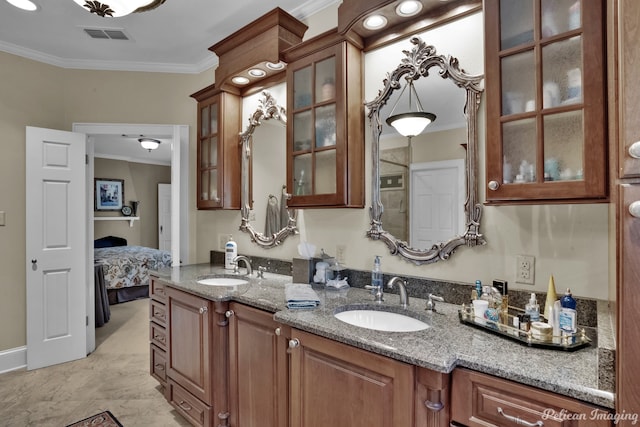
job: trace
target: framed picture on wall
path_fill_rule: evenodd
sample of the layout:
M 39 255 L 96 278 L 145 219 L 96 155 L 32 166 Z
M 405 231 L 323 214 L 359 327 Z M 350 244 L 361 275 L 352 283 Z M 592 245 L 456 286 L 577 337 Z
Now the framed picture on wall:
M 107 179 L 95 178 L 95 211 L 119 211 L 123 208 L 124 192 L 124 180 L 120 179 Z

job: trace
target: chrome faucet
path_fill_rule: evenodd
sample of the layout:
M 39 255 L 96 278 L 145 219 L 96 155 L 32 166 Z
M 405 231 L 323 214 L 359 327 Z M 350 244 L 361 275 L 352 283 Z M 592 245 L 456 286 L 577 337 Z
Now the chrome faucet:
M 405 309 L 409 304 L 409 297 L 406 289 L 407 281 L 399 277 L 395 276 L 388 281 L 387 286 L 390 290 L 393 288 L 394 284 L 398 284 L 400 300 L 400 305 Z
M 252 269 L 251 263 L 249 258 L 243 255 L 240 255 L 235 257 L 232 261 L 232 262 L 234 266 L 234 273 L 238 274 L 239 272 L 239 261 L 244 261 L 246 266 L 247 272 L 247 276 L 251 275 L 253 270 Z
M 381 286 L 365 285 L 364 288 L 367 289 L 373 290 L 375 291 L 374 296 L 374 301 L 378 303 L 383 303 L 384 299 L 383 287 Z
M 430 293 L 428 296 L 428 300 L 426 304 L 426 310 L 429 311 L 435 312 L 436 310 L 434 301 L 437 301 L 444 302 L 444 298 L 434 295 Z

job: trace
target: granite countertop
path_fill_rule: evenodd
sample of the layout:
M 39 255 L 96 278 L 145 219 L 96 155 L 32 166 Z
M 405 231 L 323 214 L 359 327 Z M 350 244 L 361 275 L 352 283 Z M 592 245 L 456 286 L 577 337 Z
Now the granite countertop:
M 430 325 L 427 329 L 415 332 L 381 332 L 353 326 L 334 318 L 334 313 L 348 306 L 376 309 L 382 307 L 388 311 L 405 312 L 399 305 L 398 295 L 386 293 L 382 304 L 376 304 L 369 291 L 359 288 L 340 290 L 327 290 L 322 286 L 313 285 L 322 303 L 315 309 L 286 309 L 284 293 L 284 285 L 293 279 L 289 276 L 266 273 L 263 279 L 239 275 L 227 275 L 222 267 L 208 264 L 200 264 L 180 267 L 166 268 L 153 273 L 177 288 L 211 300 L 236 301 L 274 313 L 274 320 L 295 328 L 351 345 L 407 363 L 441 372 L 450 373 L 455 367 L 463 367 L 554 392 L 608 408 L 614 409 L 614 396 L 612 392 L 598 389 L 598 347 L 594 345 L 571 352 L 533 348 L 460 323 L 458 313 L 461 306 L 437 302 L 435 314 L 425 311 L 425 299 L 410 298 L 410 306 L 406 309 L 411 315 Z M 206 286 L 197 283 L 198 279 L 209 275 L 221 275 L 247 279 L 249 284 L 231 287 Z

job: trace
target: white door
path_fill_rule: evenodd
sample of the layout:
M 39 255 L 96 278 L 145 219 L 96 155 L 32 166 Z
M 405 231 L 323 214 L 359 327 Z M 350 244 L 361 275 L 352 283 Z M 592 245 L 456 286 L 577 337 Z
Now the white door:
M 86 228 L 86 207 L 85 156 L 86 146 L 84 134 L 31 127 L 26 127 L 26 223 L 27 369 L 34 369 L 86 357 Z
M 162 250 L 171 251 L 171 184 L 158 184 L 158 222 L 159 244 L 159 249 Z
M 465 195 L 464 166 L 464 159 L 411 164 L 410 195 L 410 246 L 415 248 L 428 249 L 435 244 L 447 241 L 460 234 L 464 223 L 464 199 Z

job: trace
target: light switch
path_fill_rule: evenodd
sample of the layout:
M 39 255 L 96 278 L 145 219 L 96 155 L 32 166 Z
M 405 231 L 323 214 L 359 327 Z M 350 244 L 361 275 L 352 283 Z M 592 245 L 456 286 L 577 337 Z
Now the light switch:
M 5 211 L 0 211 L 0 226 L 5 226 Z

